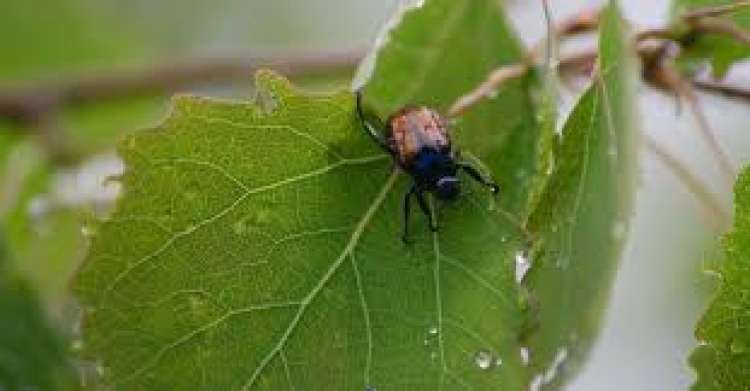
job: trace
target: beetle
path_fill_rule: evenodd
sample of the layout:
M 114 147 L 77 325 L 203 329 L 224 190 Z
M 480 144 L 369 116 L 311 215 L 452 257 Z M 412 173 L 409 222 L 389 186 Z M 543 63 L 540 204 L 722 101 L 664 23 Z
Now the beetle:
M 448 124 L 445 118 L 435 110 L 428 107 L 409 105 L 405 106 L 388 117 L 383 130 L 379 131 L 367 118 L 363 105 L 363 94 L 361 90 L 356 90 L 356 109 L 358 118 L 365 132 L 384 150 L 391 155 L 397 165 L 412 178 L 412 185 L 405 195 L 403 202 L 403 241 L 408 243 L 408 230 L 412 197 L 416 198 L 418 205 L 429 221 L 430 229 L 434 232 L 439 230 L 424 196 L 426 192 L 434 194 L 440 201 L 454 202 L 462 192 L 458 175 L 459 170 L 464 171 L 472 179 L 487 187 L 495 194 L 499 193 L 500 187 L 490 179 L 483 177 L 477 169 L 467 162 L 460 161 L 458 152 L 452 144 Z

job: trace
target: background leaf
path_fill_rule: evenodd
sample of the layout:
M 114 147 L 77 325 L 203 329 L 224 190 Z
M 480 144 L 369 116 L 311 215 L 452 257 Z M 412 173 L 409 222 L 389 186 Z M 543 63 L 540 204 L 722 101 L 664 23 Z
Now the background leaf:
M 55 331 L 47 322 L 33 290 L 25 281 L 11 272 L 4 246 L 0 242 L 0 307 L 0 379 L 0 388 L 4 390 L 75 390 L 75 376 L 68 359 L 66 349 Z
M 631 122 L 633 105 L 631 100 L 633 71 L 629 64 L 632 56 L 625 42 L 623 21 L 616 6 L 611 5 L 603 14 L 600 36 L 600 67 L 603 73 L 580 99 L 564 126 L 558 166 L 554 170 L 537 207 L 529 219 L 527 228 L 538 238 L 533 254 L 533 266 L 525 282 L 531 292 L 538 311 L 534 329 L 528 339 L 531 372 L 538 377 L 533 381 L 547 389 L 556 389 L 581 365 L 599 330 L 602 316 L 616 270 L 632 207 L 632 198 L 635 190 L 634 175 L 636 158 L 635 135 Z
M 278 389 L 292 388 L 345 390 L 364 389 L 366 385 L 388 389 L 431 389 L 467 384 L 479 389 L 494 389 L 499 384 L 518 389 L 519 361 L 514 341 L 522 320 L 513 272 L 513 254 L 520 245 L 518 226 L 492 207 L 492 197 L 483 189 L 469 186 L 464 201 L 441 210 L 442 233 L 431 235 L 424 221 L 415 219 L 413 247 L 405 247 L 399 240 L 403 191 L 408 183 L 405 177 L 390 174 L 390 158 L 377 149 L 354 121 L 351 93 L 314 97 L 294 93 L 287 82 L 266 72 L 258 80 L 263 107 L 190 98 L 179 99 L 170 119 L 158 129 L 137 134 L 121 145 L 128 169 L 123 179 L 125 194 L 115 215 L 101 226 L 74 288 L 86 311 L 84 346 L 91 356 L 102 361 L 107 381 L 119 389 L 176 387 Z
M 750 255 L 750 171 L 746 168 L 739 178 L 735 186 L 735 213 L 733 230 L 725 237 L 723 244 L 727 259 L 719 268 L 721 279 L 718 293 L 697 326 L 696 335 L 701 342 L 692 355 L 690 361 L 698 373 L 698 379 L 692 389 L 696 391 L 720 390 L 724 391 L 743 390 L 750 388 L 750 336 L 747 321 L 750 316 Z
M 493 0 L 429 0 L 417 11 L 407 12 L 398 26 L 381 38 L 384 43 L 374 54 L 375 69 L 366 86 L 365 92 L 366 100 L 384 117 L 406 104 L 426 105 L 444 111 L 460 96 L 475 88 L 494 69 L 503 65 L 517 64 L 523 61 L 523 50 L 517 38 L 505 19 L 501 3 Z M 540 149 L 540 133 L 531 92 L 536 85 L 535 74 L 525 79 L 511 81 L 500 91 L 495 99 L 481 104 L 456 121 L 454 132 L 456 143 L 461 150 L 479 158 L 494 174 L 502 189 L 501 206 L 521 219 L 525 216 L 530 188 L 539 171 L 537 167 L 542 154 L 550 151 Z
M 734 63 L 750 57 L 750 46 L 724 35 L 710 33 L 697 35 L 691 42 L 686 42 L 678 60 L 682 66 L 693 70 L 708 62 L 712 65 L 712 70 L 715 77 L 722 78 Z M 734 0 L 674 0 L 673 8 L 677 17 L 684 12 L 696 8 L 732 4 Z M 744 7 L 722 18 L 734 22 L 741 28 L 750 29 L 750 8 Z

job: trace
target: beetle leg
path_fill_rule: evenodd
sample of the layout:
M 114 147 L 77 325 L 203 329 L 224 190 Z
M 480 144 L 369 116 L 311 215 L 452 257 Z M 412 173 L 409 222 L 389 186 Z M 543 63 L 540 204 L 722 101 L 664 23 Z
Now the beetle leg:
M 485 178 L 480 174 L 478 170 L 471 165 L 466 163 L 457 163 L 457 167 L 465 171 L 469 176 L 478 182 L 487 187 L 495 194 L 499 193 L 500 189 L 498 185 L 490 180 Z
M 358 118 L 368 135 L 383 149 L 387 152 L 391 154 L 395 153 L 391 148 L 385 139 L 383 138 L 381 133 L 377 131 L 367 119 L 364 112 L 362 101 L 363 96 L 362 91 L 359 89 L 355 92 L 356 96 L 356 109 Z
M 409 191 L 405 194 L 404 198 L 403 211 L 403 230 L 402 241 L 405 243 L 409 243 L 409 232 L 408 234 L 409 227 L 409 223 L 411 203 L 411 198 L 416 192 L 416 185 L 412 185 Z
M 434 223 L 433 218 L 431 211 L 424 198 L 424 194 L 421 190 L 417 190 L 416 194 L 417 196 L 418 203 L 422 211 L 425 215 L 429 221 L 430 229 L 434 232 L 438 232 L 438 226 Z

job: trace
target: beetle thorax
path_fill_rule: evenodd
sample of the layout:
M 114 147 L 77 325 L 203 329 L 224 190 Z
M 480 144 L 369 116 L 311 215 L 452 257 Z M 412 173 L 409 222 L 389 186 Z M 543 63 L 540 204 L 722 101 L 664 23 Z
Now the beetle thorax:
M 424 107 L 406 107 L 393 115 L 389 120 L 389 141 L 398 155 L 397 157 L 403 166 L 410 167 L 416 155 L 425 149 L 429 149 L 442 153 L 450 153 L 451 145 L 447 123 L 443 117 L 434 110 Z

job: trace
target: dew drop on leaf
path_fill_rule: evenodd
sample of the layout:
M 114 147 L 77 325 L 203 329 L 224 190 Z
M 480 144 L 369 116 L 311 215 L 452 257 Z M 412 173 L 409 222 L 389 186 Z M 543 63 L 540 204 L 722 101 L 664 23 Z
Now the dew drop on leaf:
M 474 358 L 474 362 L 477 367 L 483 370 L 486 370 L 490 368 L 493 362 L 492 354 L 488 351 L 484 350 L 480 350 L 475 354 Z
M 520 350 L 520 354 L 521 360 L 524 365 L 528 365 L 528 364 L 530 360 L 530 353 L 528 347 L 521 347 Z
M 531 263 L 525 251 L 518 251 L 515 256 L 515 274 L 516 282 L 520 283 L 523 279 L 527 273 L 531 266 Z
M 499 357 L 495 359 L 495 367 L 498 368 L 502 366 L 503 364 L 503 360 Z

